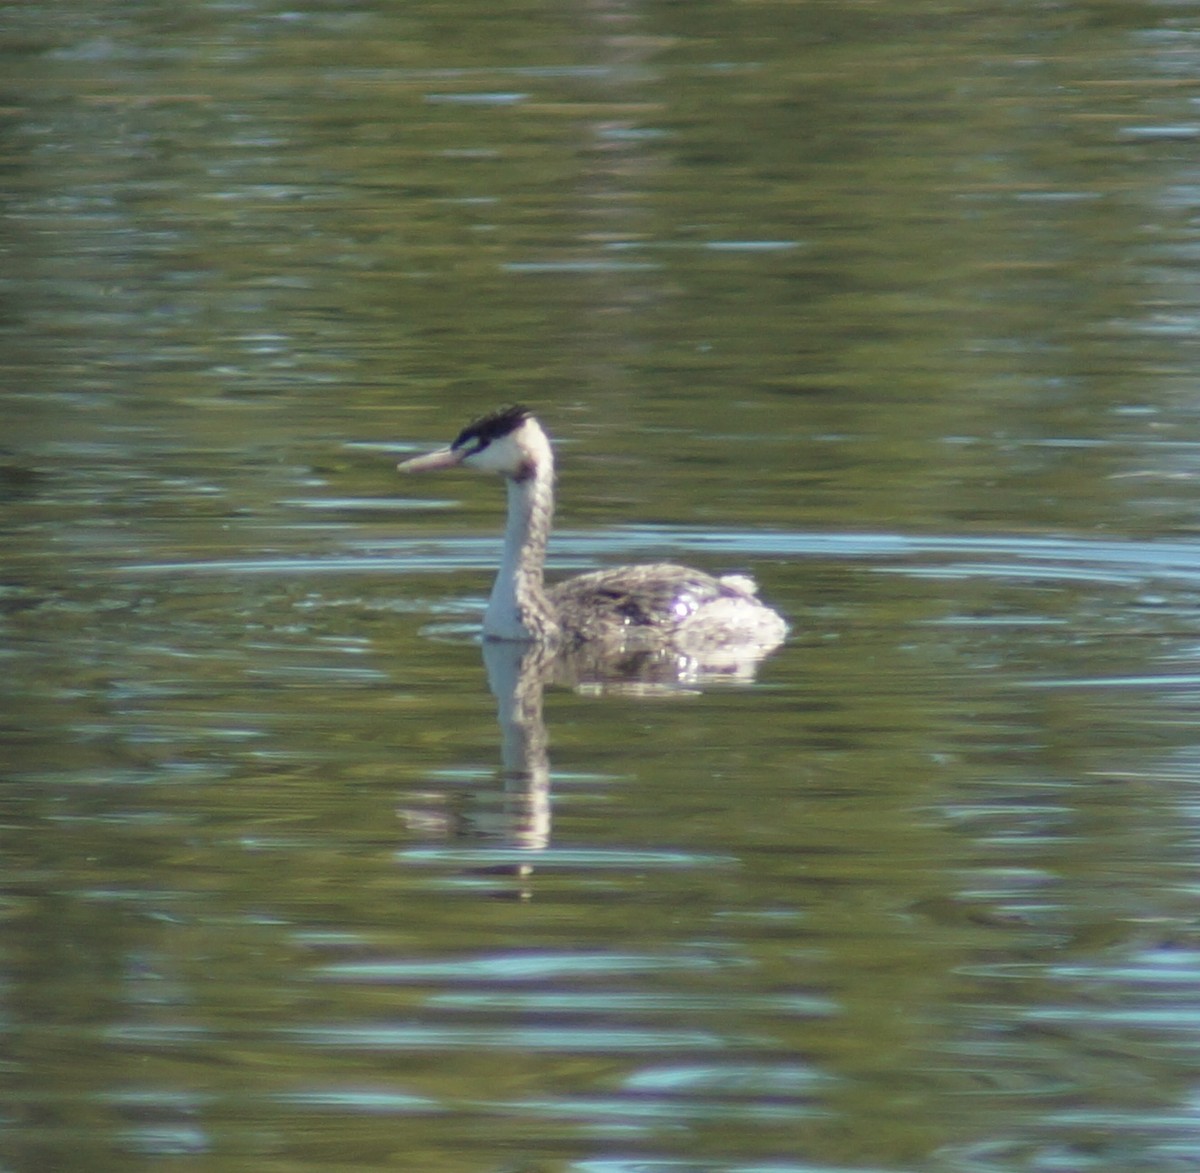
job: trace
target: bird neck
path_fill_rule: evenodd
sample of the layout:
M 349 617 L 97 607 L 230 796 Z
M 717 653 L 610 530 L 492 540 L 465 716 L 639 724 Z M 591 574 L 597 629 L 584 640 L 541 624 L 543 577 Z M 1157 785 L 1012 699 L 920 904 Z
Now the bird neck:
M 530 463 L 521 475 L 507 479 L 507 520 L 501 565 L 492 590 L 484 620 L 484 635 L 496 639 L 547 642 L 557 639 L 559 632 L 553 608 L 546 596 L 543 585 L 543 571 L 546 547 L 553 516 L 553 463 L 549 461 Z

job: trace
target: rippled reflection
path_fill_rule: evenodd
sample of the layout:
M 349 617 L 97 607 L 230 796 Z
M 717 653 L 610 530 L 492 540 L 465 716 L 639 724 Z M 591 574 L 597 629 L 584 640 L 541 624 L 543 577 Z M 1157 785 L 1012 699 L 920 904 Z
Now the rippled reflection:
M 418 1170 L 580 1173 L 807 1173 L 1193 1170 L 1197 1165 L 1198 558 L 1196 28 L 1185 4 L 1059 5 L 746 4 L 431 5 L 120 4 L 9 4 L 0 19 L 5 190 L 0 228 L 3 785 L 0 789 L 4 1163 L 14 1169 Z M 563 522 L 552 547 L 553 574 L 661 557 L 754 574 L 797 624 L 789 646 L 734 688 L 676 671 L 622 682 L 485 668 L 475 638 L 498 543 L 489 487 L 399 499 L 390 468 L 443 420 L 507 400 L 534 402 L 563 444 Z

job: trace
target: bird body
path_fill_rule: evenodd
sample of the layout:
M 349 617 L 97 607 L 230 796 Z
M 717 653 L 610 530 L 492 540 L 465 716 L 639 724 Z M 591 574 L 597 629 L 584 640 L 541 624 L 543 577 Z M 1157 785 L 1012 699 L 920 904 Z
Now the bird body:
M 503 555 L 484 617 L 484 637 L 566 647 L 597 646 L 615 653 L 670 648 L 689 654 L 736 649 L 750 655 L 763 655 L 783 641 L 789 628 L 782 617 L 757 599 L 755 582 L 745 575 L 714 576 L 702 571 L 670 563 L 618 567 L 582 574 L 546 589 L 542 573 L 554 506 L 554 464 L 552 448 L 544 431 L 526 407 L 503 408 L 468 425 L 448 447 L 400 464 L 400 470 L 414 473 L 464 466 L 497 473 L 506 477 L 508 506 Z

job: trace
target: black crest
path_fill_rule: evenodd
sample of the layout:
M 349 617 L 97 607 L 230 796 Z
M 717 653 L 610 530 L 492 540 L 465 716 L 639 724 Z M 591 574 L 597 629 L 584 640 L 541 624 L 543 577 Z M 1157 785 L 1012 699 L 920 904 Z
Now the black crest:
M 481 451 L 495 440 L 509 434 L 531 417 L 531 410 L 523 405 L 517 404 L 502 407 L 468 424 L 458 435 L 450 447 L 456 450 L 468 445 L 474 453 Z

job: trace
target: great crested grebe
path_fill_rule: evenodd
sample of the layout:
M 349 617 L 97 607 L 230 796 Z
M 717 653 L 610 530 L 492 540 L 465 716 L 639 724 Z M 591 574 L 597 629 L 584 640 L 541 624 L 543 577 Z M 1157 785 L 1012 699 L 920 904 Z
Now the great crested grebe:
M 483 633 L 491 639 L 573 647 L 598 644 L 614 651 L 672 648 L 685 652 L 738 648 L 752 655 L 763 655 L 783 642 L 789 627 L 781 616 L 756 599 L 756 583 L 742 574 L 716 577 L 702 571 L 669 563 L 617 567 L 580 575 L 546 589 L 543 584 L 543 566 L 554 506 L 554 459 L 549 439 L 528 408 L 517 405 L 500 409 L 467 425 L 449 446 L 399 464 L 401 472 L 416 473 L 463 466 L 502 475 L 507 481 L 508 512 L 502 561 L 484 616 Z

